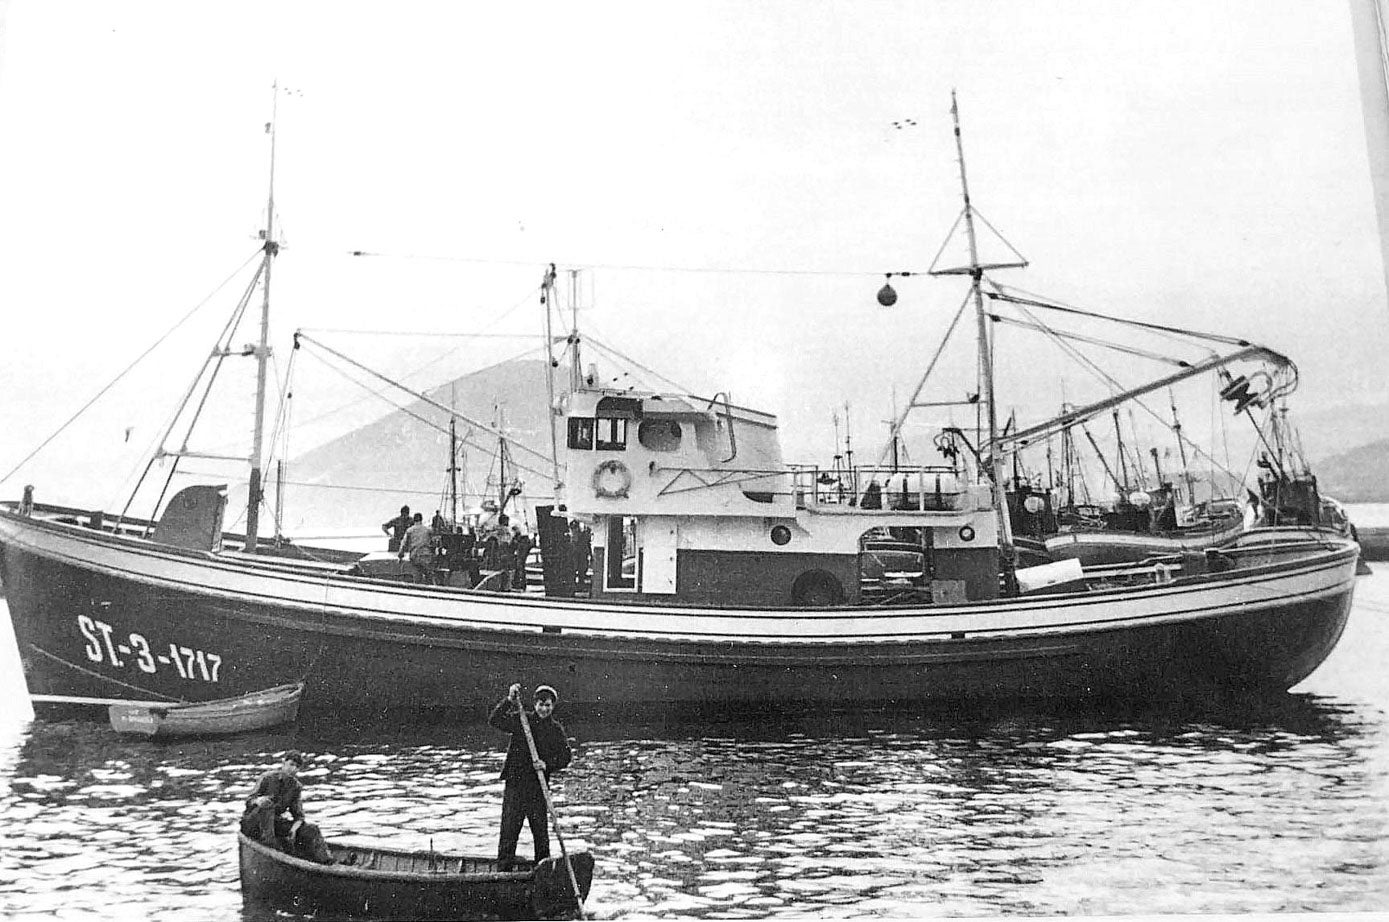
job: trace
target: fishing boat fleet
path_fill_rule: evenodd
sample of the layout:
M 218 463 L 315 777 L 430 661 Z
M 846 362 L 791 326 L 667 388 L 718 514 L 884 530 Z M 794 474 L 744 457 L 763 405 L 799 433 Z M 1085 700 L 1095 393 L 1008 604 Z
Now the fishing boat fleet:
M 459 579 L 407 581 L 358 566 L 354 555 L 260 538 L 264 456 L 259 424 L 251 453 L 245 533 L 224 531 L 225 487 L 204 483 L 175 492 L 148 520 L 47 503 L 40 475 L 35 493 L 0 505 L 0 566 L 28 689 L 35 704 L 205 703 L 286 685 L 302 685 L 303 707 L 316 711 L 419 713 L 484 699 L 517 675 L 562 680 L 570 706 L 664 705 L 849 707 L 907 702 L 1002 702 L 1033 699 L 1148 700 L 1283 692 L 1310 674 L 1336 646 L 1351 608 L 1358 549 L 1335 505 L 1318 496 L 1313 475 L 1267 439 L 1296 383 L 1296 367 L 1281 353 L 1242 339 L 1160 327 L 1200 344 L 1204 358 L 1176 363 L 1170 373 L 1028 426 L 1002 425 L 991 356 L 1004 309 L 1076 311 L 996 284 L 990 273 L 1025 261 L 993 263 L 980 259 L 957 111 L 953 109 L 964 205 L 959 221 L 970 251 L 964 265 L 932 267 L 932 275 L 962 275 L 971 285 L 956 320 L 973 314 L 980 378 L 971 399 L 979 427 L 941 429 L 931 463 L 836 468 L 788 462 L 775 415 L 715 397 L 605 387 L 584 370 L 577 328 L 549 366 L 569 371 L 552 400 L 554 501 L 536 509 L 545 591 L 518 594 Z M 1117 508 L 1054 507 L 1052 490 L 1026 490 L 1009 468 L 1021 454 L 1130 402 L 1202 374 L 1216 378 L 1225 404 L 1262 434 L 1265 479 L 1197 520 L 1160 517 L 1167 500 L 1156 488 L 1138 502 L 1143 528 L 1105 524 Z M 263 293 L 256 421 L 265 419 L 270 266 L 278 256 L 272 197 L 255 289 Z M 576 521 L 592 536 L 592 577 L 578 589 L 566 536 Z M 545 274 L 547 312 L 556 301 L 554 269 Z

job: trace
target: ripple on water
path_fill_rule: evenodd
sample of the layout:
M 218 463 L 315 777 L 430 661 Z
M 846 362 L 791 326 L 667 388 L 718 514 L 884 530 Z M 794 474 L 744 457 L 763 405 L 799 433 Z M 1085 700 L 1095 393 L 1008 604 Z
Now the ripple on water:
M 953 726 L 927 715 L 869 715 L 750 725 L 686 726 L 669 738 L 614 737 L 580 744 L 575 763 L 557 782 L 557 800 L 567 843 L 592 849 L 598 864 L 593 899 L 600 918 L 874 917 L 1368 910 L 1378 908 L 1389 888 L 1385 842 L 1388 738 L 1382 711 L 1294 698 L 1272 713 L 1201 715 L 1200 720 L 1027 716 Z M 0 906 L 20 913 L 241 920 L 233 830 L 247 789 L 290 743 L 308 752 L 304 803 L 328 835 L 399 847 L 490 854 L 496 847 L 503 737 L 482 733 L 393 732 L 387 740 L 267 737 L 174 747 L 116 739 L 100 727 L 47 723 L 29 729 L 0 784 L 5 847 L 0 856 Z M 571 731 L 584 733 L 583 720 L 565 720 Z

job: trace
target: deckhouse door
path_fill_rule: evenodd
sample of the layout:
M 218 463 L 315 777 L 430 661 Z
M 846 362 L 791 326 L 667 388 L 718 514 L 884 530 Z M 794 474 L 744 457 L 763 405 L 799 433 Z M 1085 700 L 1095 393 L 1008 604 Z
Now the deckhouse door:
M 653 594 L 674 594 L 676 590 L 676 551 L 678 528 L 675 521 L 662 519 L 652 520 L 643 520 L 639 535 L 641 546 L 640 560 L 641 564 L 640 592 Z

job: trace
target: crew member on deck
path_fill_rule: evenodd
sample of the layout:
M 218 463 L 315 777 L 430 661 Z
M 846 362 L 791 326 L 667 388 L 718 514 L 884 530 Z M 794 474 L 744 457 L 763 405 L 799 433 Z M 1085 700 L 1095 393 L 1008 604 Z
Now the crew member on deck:
M 409 506 L 403 505 L 398 516 L 382 524 L 383 532 L 389 535 L 388 552 L 396 552 L 400 550 L 403 537 L 413 521 Z
M 414 567 L 417 582 L 435 583 L 435 566 L 433 540 L 434 535 L 430 527 L 424 524 L 422 513 L 416 513 L 413 517 L 413 522 L 406 531 L 397 554 L 399 559 L 403 559 L 408 555 L 410 562 Z
M 489 717 L 490 725 L 511 735 L 501 778 L 505 781 L 498 855 L 501 870 L 509 870 L 515 862 L 516 849 L 523 820 L 528 822 L 532 834 L 536 862 L 550 856 L 546 798 L 537 773 L 543 773 L 547 789 L 551 774 L 569 766 L 572 756 L 564 727 L 552 718 L 558 692 L 548 685 L 539 685 L 534 694 L 534 711 L 525 711 L 538 757 L 533 762 L 525 733 L 520 722 L 520 684 L 513 684 L 504 699 L 493 708 Z
M 285 753 L 279 766 L 264 773 L 246 802 L 246 807 L 240 822 L 241 832 L 250 838 L 293 855 L 322 864 L 335 863 L 316 825 L 305 821 L 301 800 L 302 786 L 296 775 L 304 763 L 304 755 L 293 750 Z
M 518 526 L 512 526 L 512 545 L 515 559 L 512 585 L 514 590 L 525 591 L 527 583 L 527 574 L 526 570 L 527 560 L 534 545 L 530 535 L 524 531 Z
M 570 522 L 570 548 L 573 556 L 574 580 L 576 588 L 582 586 L 588 578 L 592 552 L 592 544 L 591 533 L 587 527 L 576 519 Z

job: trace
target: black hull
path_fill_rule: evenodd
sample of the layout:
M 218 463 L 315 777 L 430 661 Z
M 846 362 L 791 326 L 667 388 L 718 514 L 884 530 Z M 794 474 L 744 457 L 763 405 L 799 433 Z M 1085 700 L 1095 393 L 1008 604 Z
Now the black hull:
M 794 701 L 801 706 L 856 706 L 907 702 L 1048 699 L 1176 699 L 1285 690 L 1310 674 L 1334 648 L 1351 609 L 1355 545 L 1347 542 L 1285 560 L 1271 549 L 1244 574 L 1198 577 L 1185 587 L 1146 592 L 1116 591 L 970 604 L 944 613 L 861 610 L 848 615 L 880 631 L 872 637 L 829 641 L 812 635 L 816 618 L 837 613 L 805 613 L 786 623 L 806 626 L 807 636 L 764 639 L 656 635 L 554 626 L 517 629 L 526 617 L 628 619 L 636 626 L 662 618 L 689 624 L 742 614 L 751 626 L 779 613 L 679 612 L 672 616 L 586 603 L 349 583 L 347 589 L 368 603 L 454 612 L 460 616 L 410 616 L 341 605 L 307 608 L 264 594 L 179 583 L 163 575 L 125 574 L 11 544 L 0 559 L 28 688 L 38 704 L 62 699 L 209 700 L 304 680 L 303 713 L 420 711 L 477 707 L 516 680 L 560 685 L 568 706 L 733 705 Z M 242 561 L 188 561 L 189 553 L 143 547 L 150 568 L 181 565 L 203 580 L 246 579 Z M 907 620 L 941 626 L 939 635 L 894 640 L 890 625 Z M 92 555 L 127 553 L 116 537 L 79 535 Z M 324 599 L 337 578 L 315 577 L 314 590 Z M 269 589 L 282 576 L 253 576 Z M 1010 617 L 1015 627 L 982 629 Z

